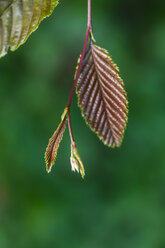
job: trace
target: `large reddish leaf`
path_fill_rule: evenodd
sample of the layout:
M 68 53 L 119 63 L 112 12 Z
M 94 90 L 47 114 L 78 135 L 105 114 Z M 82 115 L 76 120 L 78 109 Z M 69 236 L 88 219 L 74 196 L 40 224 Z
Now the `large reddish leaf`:
M 82 109 L 82 113 L 92 130 L 96 132 L 99 137 L 106 145 L 114 147 L 116 146 L 120 146 L 122 139 L 127 120 L 127 105 L 126 94 L 123 82 L 119 76 L 119 71 L 118 67 L 114 64 L 109 54 L 106 50 L 99 47 L 93 44 L 90 44 L 86 52 L 77 86 L 77 90 L 79 105 Z

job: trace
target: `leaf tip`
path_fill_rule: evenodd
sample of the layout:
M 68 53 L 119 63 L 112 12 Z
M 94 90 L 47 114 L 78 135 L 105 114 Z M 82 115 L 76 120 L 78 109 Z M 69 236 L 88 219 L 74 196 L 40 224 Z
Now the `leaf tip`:
M 47 173 L 50 173 L 52 168 L 53 164 L 48 164 L 46 161 L 46 169 Z

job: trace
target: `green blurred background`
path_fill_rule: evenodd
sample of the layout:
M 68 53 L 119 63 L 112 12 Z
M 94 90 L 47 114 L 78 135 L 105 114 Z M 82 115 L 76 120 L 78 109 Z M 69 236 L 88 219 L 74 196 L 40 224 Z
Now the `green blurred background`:
M 47 247 L 68 248 L 165 248 L 165 96 L 165 1 L 105 0 L 93 0 L 93 19 L 94 33 L 98 45 L 109 50 L 114 60 L 118 65 L 128 93 L 129 105 L 129 120 L 123 143 L 120 149 L 112 149 L 105 147 L 86 125 L 77 106 L 77 99 L 74 98 L 72 109 L 72 124 L 77 145 L 85 166 L 86 172 L 85 181 L 79 175 L 71 172 L 70 163 L 70 144 L 68 132 L 66 131 L 58 153 L 56 163 L 50 175 L 46 173 L 44 161 L 44 153 L 49 139 L 59 123 L 61 114 L 67 102 L 72 84 L 77 59 L 81 51 L 86 27 L 86 1 L 69 0 L 63 0 L 55 10 L 51 17 L 44 20 L 37 31 L 31 35 L 27 42 L 14 53 L 10 53 L 0 60 L 0 248 L 43 248 Z

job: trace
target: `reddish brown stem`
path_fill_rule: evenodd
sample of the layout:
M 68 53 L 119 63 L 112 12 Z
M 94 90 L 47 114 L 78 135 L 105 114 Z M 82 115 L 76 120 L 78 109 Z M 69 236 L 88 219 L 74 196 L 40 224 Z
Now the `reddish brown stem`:
M 73 96 L 77 83 L 78 79 L 80 75 L 80 72 L 81 70 L 84 57 L 88 40 L 92 26 L 91 11 L 91 0 L 88 0 L 88 21 L 86 33 L 84 42 L 82 51 L 79 65 L 77 71 L 75 79 L 71 92 L 68 102 L 67 106 L 69 110 L 72 100 Z
M 91 0 L 88 0 L 88 27 L 91 28 L 92 27 L 92 23 L 91 10 Z
M 74 92 L 75 92 L 75 90 L 81 70 L 83 61 L 85 54 L 86 48 L 92 27 L 91 9 L 91 0 L 88 0 L 88 13 L 87 28 L 85 38 L 81 55 L 79 64 L 76 75 L 72 89 L 70 95 L 67 106 L 68 110 L 68 125 L 69 131 L 71 142 L 72 143 L 74 143 L 74 140 L 71 125 L 70 112 L 70 108 Z
M 71 92 L 68 102 L 67 107 L 70 108 L 71 103 L 73 96 L 77 83 L 80 73 L 82 65 L 82 64 L 84 57 L 87 44 L 90 30 L 88 26 L 87 29 L 84 42 L 83 49 L 81 55 L 80 61 L 77 71 L 75 79 Z
M 70 138 L 71 140 L 71 144 L 75 143 L 74 142 L 73 134 L 71 126 L 70 112 L 70 109 L 68 109 L 68 115 L 67 113 L 68 117 L 68 125 Z

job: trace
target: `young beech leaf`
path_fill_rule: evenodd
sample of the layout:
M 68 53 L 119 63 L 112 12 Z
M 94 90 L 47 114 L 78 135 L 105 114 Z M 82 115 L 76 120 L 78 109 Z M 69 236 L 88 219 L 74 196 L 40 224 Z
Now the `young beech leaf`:
M 77 171 L 79 174 L 79 170 L 83 179 L 85 175 L 85 172 L 83 164 L 79 154 L 77 150 L 76 144 L 74 143 L 72 143 L 71 146 L 71 155 L 70 159 L 72 171 Z
M 41 21 L 46 17 L 50 15 L 58 3 L 58 0 L 0 0 L 0 57 L 4 56 L 7 52 L 9 47 L 13 51 L 17 49 L 20 45 L 24 43 L 31 33 L 36 30 Z
M 45 155 L 46 166 L 47 172 L 50 172 L 53 165 L 55 161 L 57 154 L 57 150 L 58 152 L 59 145 L 62 139 L 64 131 L 65 131 L 67 120 L 66 113 L 68 112 L 64 112 L 65 114 L 62 118 L 62 120 L 57 129 L 54 133 L 52 137 L 50 139 L 46 150 Z
M 96 132 L 100 139 L 107 145 L 113 147 L 120 146 L 122 139 L 127 120 L 127 105 L 126 94 L 123 82 L 119 76 L 119 71 L 118 67 L 114 64 L 109 54 L 106 50 L 99 47 L 91 43 L 86 51 L 77 85 L 78 102 L 86 121 L 94 132 Z

